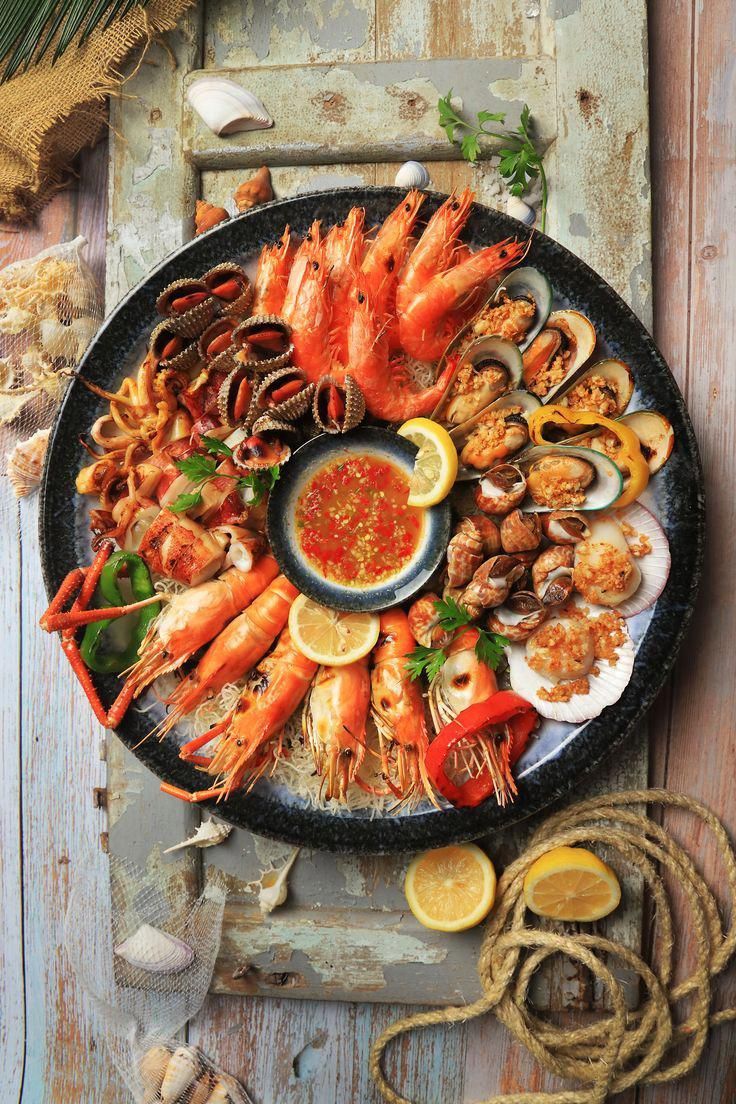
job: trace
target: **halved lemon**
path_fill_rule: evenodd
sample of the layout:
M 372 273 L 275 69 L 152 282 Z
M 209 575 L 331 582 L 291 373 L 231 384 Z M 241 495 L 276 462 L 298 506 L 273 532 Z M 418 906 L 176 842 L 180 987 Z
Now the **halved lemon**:
M 417 446 L 418 450 L 410 483 L 409 506 L 427 507 L 437 504 L 448 495 L 454 484 L 458 469 L 458 460 L 456 448 L 449 434 L 442 426 L 428 418 L 415 418 L 404 423 L 396 432 Z
M 495 902 L 496 876 L 492 862 L 480 848 L 472 843 L 450 846 L 426 852 L 415 857 L 409 865 L 405 879 L 404 890 L 411 912 L 424 927 L 449 932 L 461 931 L 474 927 L 486 917 Z
M 525 877 L 523 888 L 527 907 L 539 916 L 568 921 L 595 921 L 608 915 L 620 904 L 621 890 L 615 872 L 591 851 L 578 847 L 560 846 L 541 856 L 530 868 Z
M 291 606 L 289 617 L 289 629 L 293 642 L 299 651 L 314 662 L 330 666 L 340 666 L 349 664 L 367 655 L 375 645 L 378 639 L 380 623 L 377 614 L 362 612 L 341 612 L 324 607 L 304 595 L 299 595 Z

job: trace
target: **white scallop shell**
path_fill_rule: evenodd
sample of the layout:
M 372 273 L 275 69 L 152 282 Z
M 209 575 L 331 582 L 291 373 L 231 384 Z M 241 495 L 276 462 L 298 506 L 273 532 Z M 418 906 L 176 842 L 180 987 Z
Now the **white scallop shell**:
M 560 722 L 579 723 L 595 718 L 608 706 L 618 701 L 629 682 L 634 665 L 635 651 L 633 643 L 627 633 L 626 641 L 617 649 L 617 661 L 615 665 L 606 660 L 595 660 L 600 672 L 596 675 L 588 675 L 589 691 L 588 695 L 575 695 L 567 702 L 548 702 L 538 696 L 539 689 L 552 690 L 556 684 L 531 669 L 526 661 L 526 648 L 524 644 L 512 644 L 507 650 L 511 687 L 533 705 L 541 716 Z
M 194 950 L 181 940 L 151 925 L 143 923 L 135 933 L 114 948 L 114 953 L 135 968 L 152 973 L 170 974 L 179 973 L 190 965 L 194 958 Z
M 531 207 L 518 197 L 513 195 L 509 195 L 506 202 L 506 208 L 507 214 L 525 224 L 529 226 L 533 225 L 536 219 L 536 213 Z
M 8 456 L 7 465 L 7 473 L 14 492 L 17 498 L 23 497 L 35 489 L 40 481 L 50 432 L 49 428 L 37 431 L 28 439 L 18 442 Z
M 408 189 L 414 188 L 421 189 L 427 188 L 430 182 L 430 174 L 424 165 L 416 161 L 406 161 L 398 170 L 395 177 L 395 186 Z
M 232 826 L 210 819 L 200 824 L 192 836 L 164 850 L 163 855 L 192 846 L 203 848 L 217 845 L 227 839 L 232 831 Z
M 651 544 L 651 552 L 641 557 L 637 557 L 635 561 L 641 574 L 641 582 L 634 595 L 617 607 L 617 611 L 626 618 L 631 617 L 647 609 L 654 604 L 662 593 L 669 577 L 671 562 L 670 550 L 666 534 L 655 516 L 637 501 L 625 508 L 614 513 L 618 521 L 629 525 L 638 533 L 648 538 Z M 636 543 L 636 536 L 626 538 L 629 543 Z
M 187 97 L 190 104 L 208 127 L 218 136 L 222 136 L 244 131 L 267 129 L 273 126 L 273 120 L 264 105 L 255 95 L 229 79 L 214 77 L 203 77 L 193 82 L 188 88 Z

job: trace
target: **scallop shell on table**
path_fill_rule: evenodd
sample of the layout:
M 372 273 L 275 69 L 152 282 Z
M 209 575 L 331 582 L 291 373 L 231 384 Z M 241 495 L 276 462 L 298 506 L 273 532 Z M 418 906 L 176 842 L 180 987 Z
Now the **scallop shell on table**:
M 338 382 L 330 376 L 323 377 L 316 386 L 312 403 L 312 414 L 317 428 L 329 434 L 345 433 L 355 428 L 364 420 L 366 407 L 363 394 L 353 376 L 347 373 L 343 382 Z M 335 419 L 330 417 L 325 394 L 329 387 L 335 387 L 340 392 L 344 407 L 342 418 Z
M 394 182 L 395 186 L 406 189 L 424 189 L 428 187 L 430 183 L 430 175 L 426 167 L 422 164 L 416 161 L 410 160 L 401 165 L 396 174 Z
M 526 644 L 511 644 L 507 650 L 511 687 L 534 706 L 540 715 L 554 721 L 570 723 L 581 723 L 599 716 L 602 711 L 619 700 L 630 680 L 634 665 L 635 647 L 627 632 L 626 638 L 616 651 L 617 660 L 614 666 L 607 660 L 595 660 L 600 674 L 587 676 L 589 683 L 589 692 L 585 695 L 576 694 L 568 702 L 549 702 L 539 697 L 539 689 L 552 690 L 557 684 L 532 670 L 526 660 Z
M 49 428 L 36 431 L 28 440 L 18 442 L 8 456 L 7 465 L 7 474 L 15 495 L 19 498 L 26 496 L 34 490 L 40 482 L 50 433 Z
M 187 91 L 187 100 L 210 130 L 219 137 L 245 131 L 267 129 L 273 126 L 273 120 L 261 100 L 251 92 L 230 79 L 215 77 L 204 77 L 192 82 Z
M 194 951 L 187 943 L 149 924 L 142 924 L 133 934 L 114 948 L 114 953 L 135 968 L 149 973 L 173 974 L 180 973 L 190 965 L 194 958 Z

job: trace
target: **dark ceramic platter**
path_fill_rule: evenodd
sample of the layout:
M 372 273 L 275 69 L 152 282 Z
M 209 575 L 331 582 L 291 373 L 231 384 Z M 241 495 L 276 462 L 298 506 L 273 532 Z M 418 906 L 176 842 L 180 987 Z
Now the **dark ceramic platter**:
M 656 696 L 673 664 L 694 606 L 702 563 L 704 531 L 704 491 L 697 446 L 684 402 L 668 368 L 646 330 L 620 297 L 587 265 L 547 236 L 536 233 L 526 263 L 540 268 L 550 280 L 556 296 L 585 313 L 605 340 L 607 354 L 624 359 L 633 369 L 641 406 L 657 409 L 671 419 L 676 439 L 674 454 L 656 481 L 658 510 L 672 548 L 672 572 L 638 650 L 633 676 L 621 699 L 520 778 L 518 800 L 504 811 L 491 800 L 476 810 L 426 812 L 369 819 L 314 810 L 279 795 L 261 782 L 249 796 L 236 796 L 216 807 L 218 816 L 258 833 L 328 850 L 374 853 L 416 850 L 475 837 L 523 818 L 580 787 L 582 777 L 625 741 Z M 80 368 L 86 378 L 113 390 L 143 352 L 145 339 L 157 319 L 154 302 L 162 289 L 175 278 L 195 276 L 222 260 L 256 256 L 263 244 L 278 239 L 287 221 L 297 234 L 305 232 L 315 217 L 329 224 L 343 219 L 353 204 L 366 207 L 368 224 L 382 220 L 403 196 L 396 188 L 349 188 L 278 201 L 255 209 L 218 227 L 174 253 L 124 299 L 99 332 Z M 52 434 L 41 493 L 40 542 L 46 587 L 50 596 L 68 571 L 91 557 L 84 507 L 75 497 L 74 478 L 87 459 L 78 439 L 102 412 L 104 404 L 76 381 L 70 386 Z M 192 791 L 201 785 L 201 775 L 178 759 L 174 739 L 142 741 L 151 721 L 131 709 L 117 734 L 158 777 Z M 509 217 L 476 205 L 465 236 L 475 248 L 527 231 Z M 429 194 L 422 212 L 428 216 L 445 197 Z M 102 685 L 102 698 L 110 703 L 115 695 L 115 679 Z

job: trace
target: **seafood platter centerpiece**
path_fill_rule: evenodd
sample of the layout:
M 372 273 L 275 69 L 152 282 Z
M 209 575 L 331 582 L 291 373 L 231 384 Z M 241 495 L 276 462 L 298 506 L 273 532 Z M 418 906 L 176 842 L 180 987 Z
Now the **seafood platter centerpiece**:
M 85 358 L 54 430 L 43 488 L 41 539 L 51 603 L 41 622 L 60 642 L 96 714 L 159 774 L 168 797 L 216 806 L 219 816 L 263 833 L 335 850 L 405 850 L 474 836 L 527 815 L 568 790 L 624 737 L 653 698 L 671 665 L 694 599 L 702 545 L 702 482 L 692 430 L 674 381 L 642 326 L 615 293 L 571 253 L 513 220 L 475 205 L 470 189 L 445 197 L 388 189 L 348 189 L 271 203 L 207 233 L 165 261 L 110 317 Z

